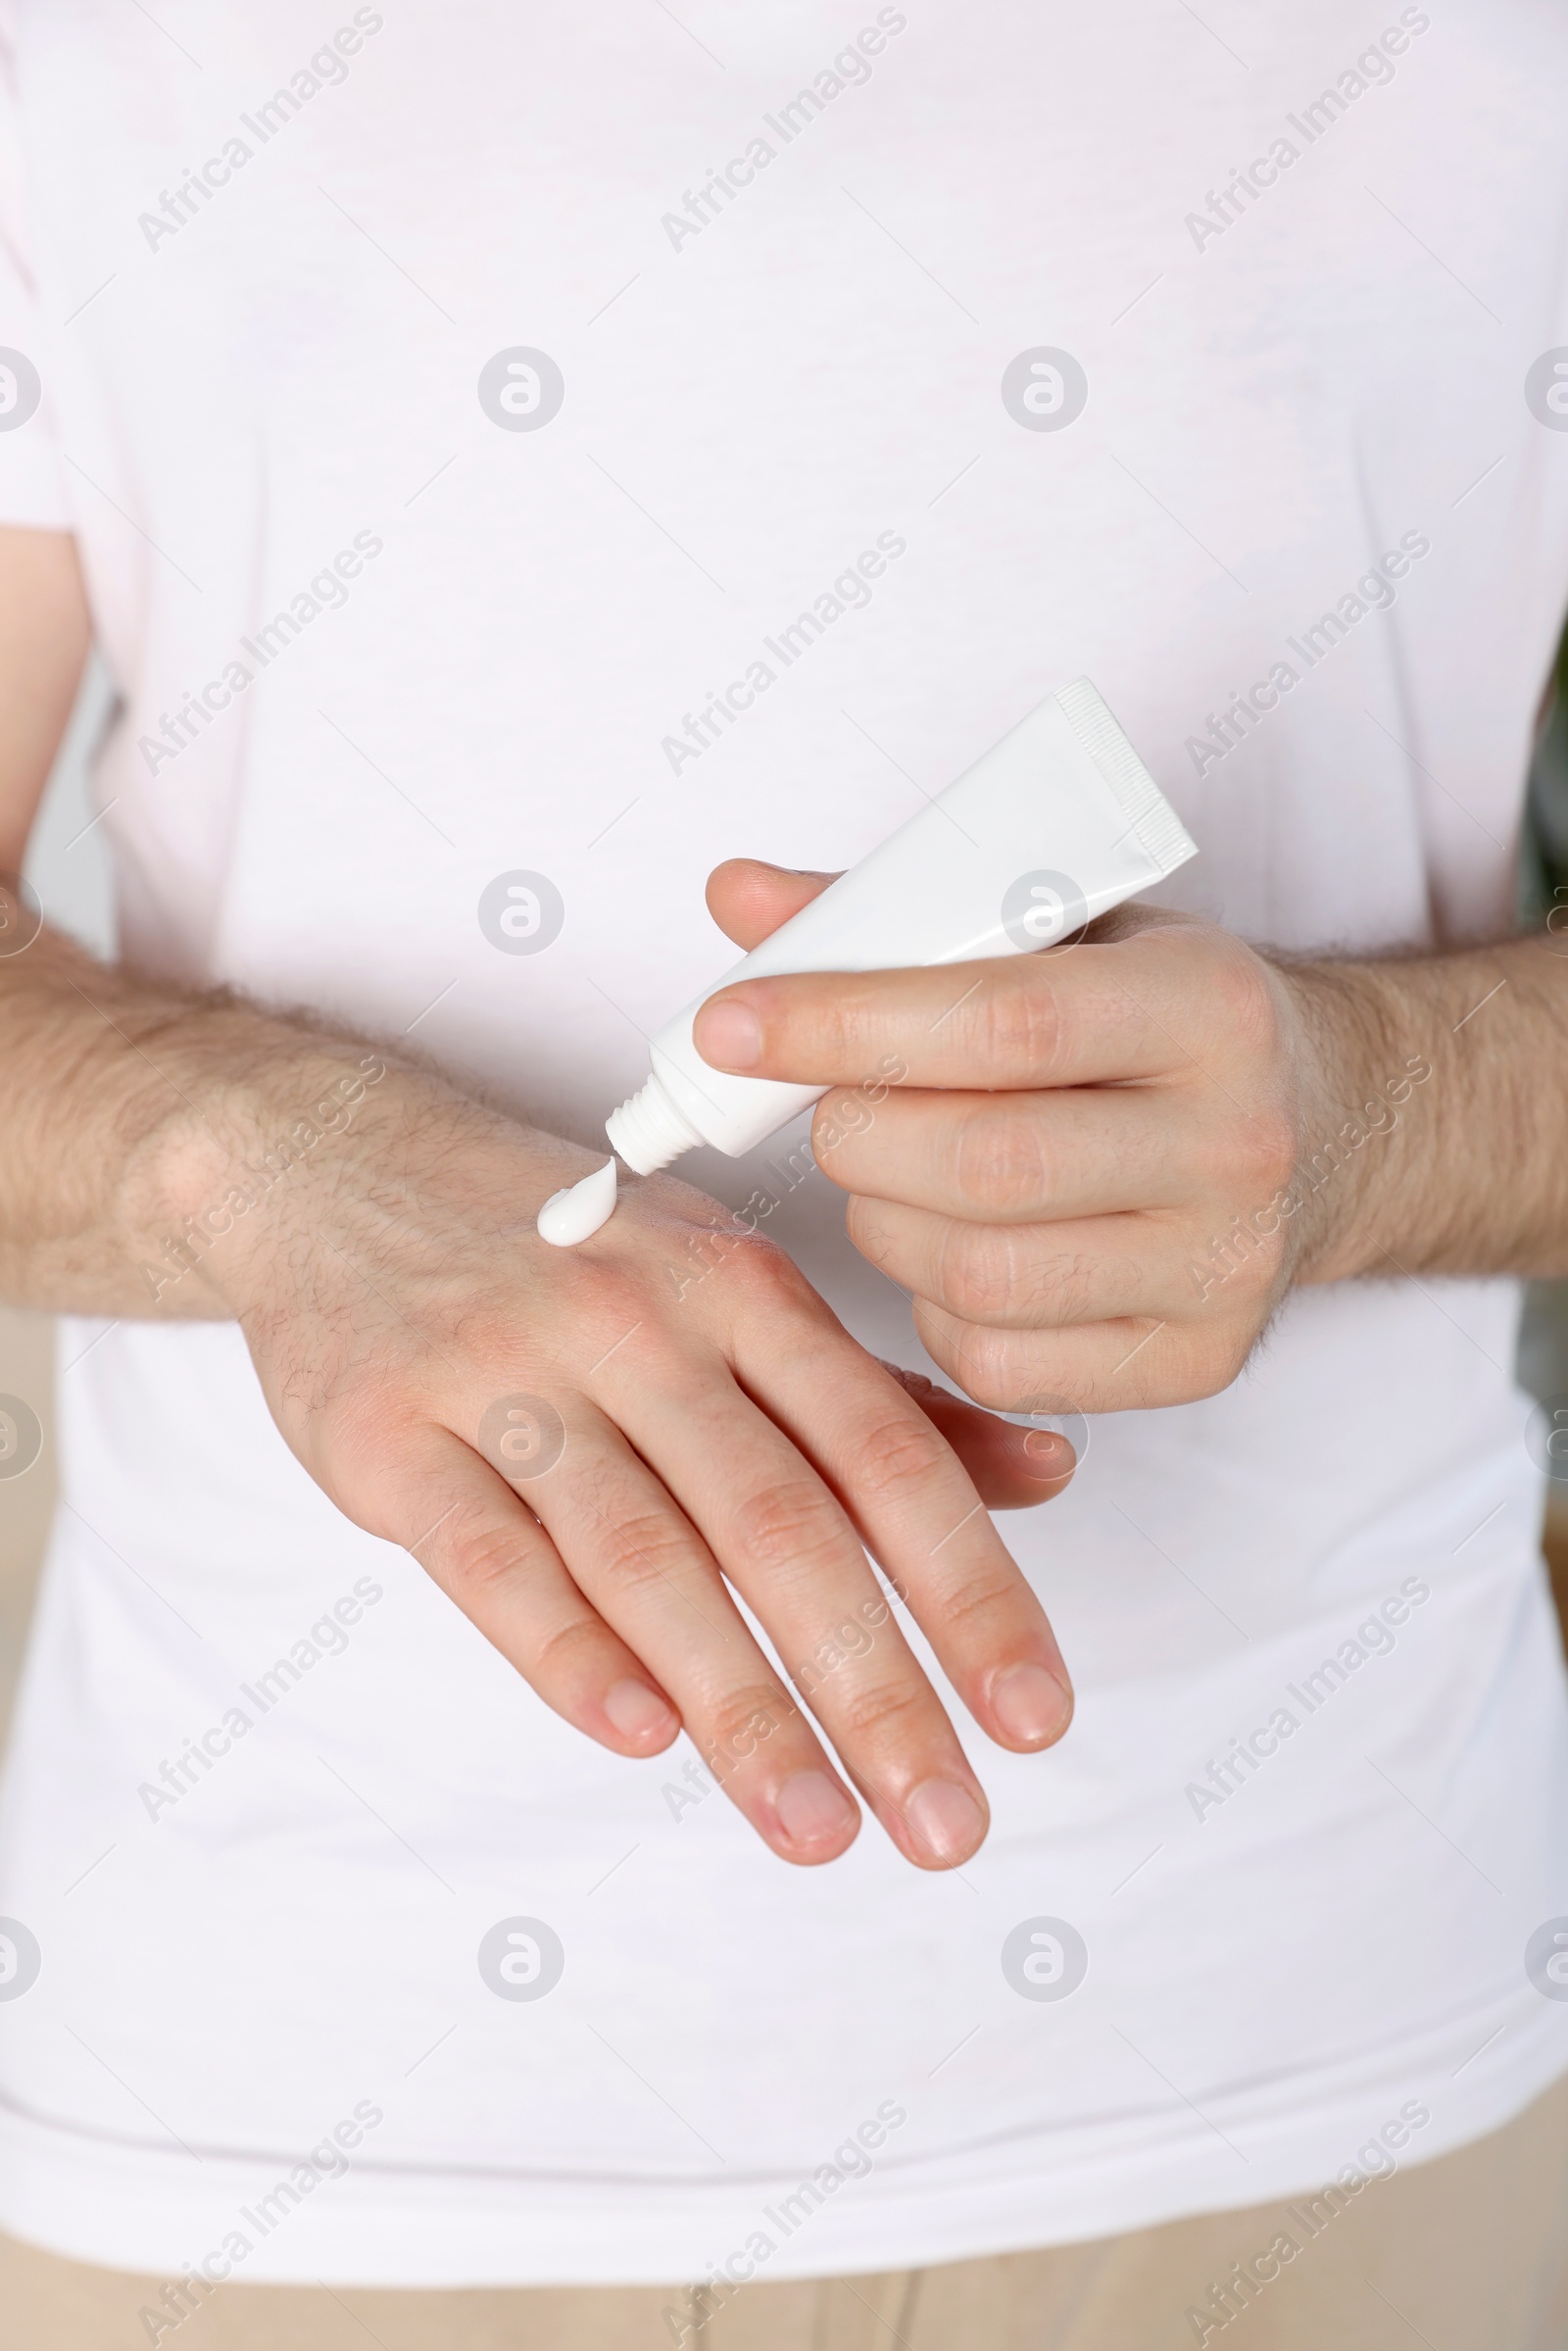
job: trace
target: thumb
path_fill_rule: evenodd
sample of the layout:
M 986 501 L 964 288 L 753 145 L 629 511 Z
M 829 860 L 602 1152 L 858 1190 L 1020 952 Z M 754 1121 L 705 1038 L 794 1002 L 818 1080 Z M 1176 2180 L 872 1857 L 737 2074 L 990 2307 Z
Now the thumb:
M 837 876 L 830 873 L 788 869 L 747 857 L 722 862 L 710 876 L 706 892 L 709 910 L 725 934 L 748 953 L 824 890 Z

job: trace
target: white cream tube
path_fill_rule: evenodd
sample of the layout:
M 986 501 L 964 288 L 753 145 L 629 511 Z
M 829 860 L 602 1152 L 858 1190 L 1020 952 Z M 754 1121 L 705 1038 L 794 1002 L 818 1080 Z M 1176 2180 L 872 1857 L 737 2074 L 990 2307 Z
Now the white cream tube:
M 651 1174 L 701 1143 L 742 1156 L 821 1097 L 826 1088 L 722 1073 L 703 1060 L 693 1044 L 693 1019 L 708 997 L 740 980 L 796 972 L 850 971 L 937 965 L 1037 951 L 1159 881 L 1197 853 L 1195 846 L 1090 680 L 1082 677 L 1050 697 L 941 794 L 672 1019 L 651 1041 L 652 1074 L 640 1091 L 609 1117 L 606 1130 L 615 1153 L 639 1174 Z

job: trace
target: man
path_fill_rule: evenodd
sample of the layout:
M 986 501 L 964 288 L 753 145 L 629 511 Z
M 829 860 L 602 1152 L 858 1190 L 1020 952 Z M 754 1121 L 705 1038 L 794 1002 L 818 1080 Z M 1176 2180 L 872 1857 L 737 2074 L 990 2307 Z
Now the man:
M 1568 2145 L 1562 1664 L 1538 1560 L 1539 1438 L 1509 1378 L 1518 1275 L 1568 1270 L 1561 943 L 1506 935 L 1530 734 L 1568 592 L 1559 256 L 1568 34 L 1544 6 L 1265 12 L 697 8 L 145 11 L 10 10 L 3 862 L 15 872 L 92 631 L 122 697 L 96 774 L 117 881 L 122 960 L 96 965 L 13 892 L 0 996 L 2 1258 L 9 1295 L 63 1310 L 64 1494 L 6 1788 L 0 2186 L 12 2305 L 34 2340 L 1007 2345 L 1559 2340 Z M 959 971 L 799 978 L 725 991 L 698 1038 L 713 1065 L 828 1085 L 812 1136 L 637 1186 L 579 1252 L 535 1240 L 538 1204 L 603 1155 L 602 1117 L 646 1074 L 645 1033 L 901 820 L 1069 676 L 1103 690 L 1201 848 L 1175 885 L 1067 952 Z

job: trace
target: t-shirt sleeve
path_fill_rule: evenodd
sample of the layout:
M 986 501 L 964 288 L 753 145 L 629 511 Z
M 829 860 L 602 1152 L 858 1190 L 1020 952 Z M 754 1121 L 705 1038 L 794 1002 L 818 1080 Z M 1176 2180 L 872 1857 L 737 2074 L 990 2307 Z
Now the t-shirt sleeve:
M 50 387 L 50 339 L 45 330 L 30 258 L 23 138 L 13 58 L 4 24 L 0 19 L 0 523 L 70 529 L 74 520 Z

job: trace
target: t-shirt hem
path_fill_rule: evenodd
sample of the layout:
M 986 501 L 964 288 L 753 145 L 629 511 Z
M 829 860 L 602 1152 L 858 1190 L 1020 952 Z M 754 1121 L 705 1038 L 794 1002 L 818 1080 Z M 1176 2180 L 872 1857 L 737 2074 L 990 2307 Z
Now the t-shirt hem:
M 57 2128 L 12 2112 L 0 2114 L 0 2229 L 67 2259 L 157 2278 L 391 2288 L 663 2286 L 886 2273 L 1114 2236 L 1207 2214 L 1313 2197 L 1340 2175 L 1357 2127 L 1343 2111 L 1315 2118 L 1309 2135 L 1284 2125 L 1236 2171 L 1236 2150 L 1165 2149 L 1141 2165 L 1121 2157 L 931 2186 L 906 2178 L 877 2196 L 841 2194 L 780 2239 L 780 2213 L 766 2191 L 580 2188 L 561 2180 L 514 2191 L 536 2201 L 528 2212 L 499 2201 L 494 2181 L 465 2201 L 446 2180 L 425 2173 L 345 2174 L 258 2238 L 255 2225 L 274 2173 L 234 2181 L 220 2195 L 166 2179 L 149 2191 L 149 2156 L 96 2142 L 65 2144 Z M 1544 2025 L 1461 2097 L 1446 2083 L 1442 2112 L 1397 2157 L 1397 2169 L 1421 2167 L 1504 2128 L 1568 2072 L 1568 2044 Z M 237 2230 L 254 2238 L 245 2254 L 227 2259 L 221 2249 Z

